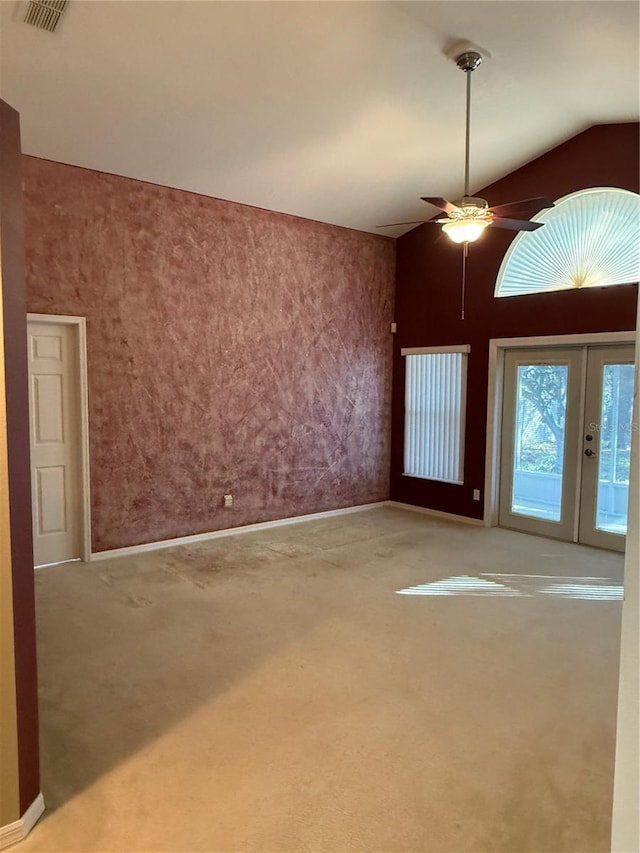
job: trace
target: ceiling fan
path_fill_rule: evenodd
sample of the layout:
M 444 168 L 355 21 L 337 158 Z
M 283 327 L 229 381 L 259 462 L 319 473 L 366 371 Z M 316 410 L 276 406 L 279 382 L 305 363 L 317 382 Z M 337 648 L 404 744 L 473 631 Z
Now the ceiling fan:
M 482 54 L 468 46 L 455 59 L 457 66 L 467 74 L 466 107 L 465 166 L 464 195 L 460 200 L 452 202 L 442 197 L 422 197 L 421 200 L 433 205 L 446 213 L 448 217 L 435 220 L 421 220 L 378 226 L 382 228 L 400 225 L 409 225 L 427 223 L 441 224 L 443 230 L 453 242 L 467 244 L 478 239 L 488 226 L 515 231 L 533 231 L 541 227 L 543 223 L 529 221 L 528 217 L 532 216 L 544 209 L 554 206 L 554 202 L 544 197 L 538 197 L 490 207 L 485 199 L 469 196 L 470 172 L 470 118 L 471 96 L 471 73 L 482 63 Z M 527 219 L 515 219 L 509 217 L 524 213 Z

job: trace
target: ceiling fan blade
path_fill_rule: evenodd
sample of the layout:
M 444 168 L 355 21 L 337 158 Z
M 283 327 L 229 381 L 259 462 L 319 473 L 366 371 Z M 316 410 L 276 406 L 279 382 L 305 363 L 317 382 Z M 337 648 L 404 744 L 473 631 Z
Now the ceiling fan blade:
M 381 225 L 377 225 L 376 228 L 383 228 L 399 226 L 418 224 L 422 224 L 427 223 L 435 220 L 416 220 L 418 221 L 403 222 L 399 222 Z
M 536 230 L 544 225 L 544 223 L 525 220 L 512 219 L 500 217 L 496 217 L 491 220 L 491 226 L 508 230 L 521 231 L 532 231 Z
M 507 215 L 520 212 L 527 212 L 531 216 L 544 209 L 555 206 L 553 201 L 544 197 L 537 197 L 495 206 L 489 208 L 490 212 L 498 216 Z
M 421 201 L 422 200 L 448 213 L 459 210 L 459 208 L 455 205 L 446 199 L 441 197 L 421 197 Z

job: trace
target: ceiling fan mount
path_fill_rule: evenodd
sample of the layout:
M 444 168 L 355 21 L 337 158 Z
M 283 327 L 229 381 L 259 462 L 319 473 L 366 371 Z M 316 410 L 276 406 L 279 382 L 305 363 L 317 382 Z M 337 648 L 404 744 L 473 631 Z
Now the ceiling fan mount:
M 483 57 L 477 50 L 467 49 L 462 53 L 455 57 L 456 64 L 462 71 L 467 72 L 473 71 L 482 63 Z

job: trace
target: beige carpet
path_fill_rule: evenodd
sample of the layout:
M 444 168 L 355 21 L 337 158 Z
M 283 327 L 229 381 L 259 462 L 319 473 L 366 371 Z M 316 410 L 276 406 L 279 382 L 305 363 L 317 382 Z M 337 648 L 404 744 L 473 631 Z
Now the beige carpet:
M 383 851 L 584 853 L 609 850 L 622 556 L 510 532 L 442 521 L 388 506 L 368 511 L 129 558 L 48 568 L 37 573 L 43 789 L 48 811 L 18 851 L 263 851 L 324 852 Z

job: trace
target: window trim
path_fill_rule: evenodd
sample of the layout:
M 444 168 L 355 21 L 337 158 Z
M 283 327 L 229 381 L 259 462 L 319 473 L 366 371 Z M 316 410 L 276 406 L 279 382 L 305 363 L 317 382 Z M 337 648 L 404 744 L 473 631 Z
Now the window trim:
M 463 345 L 443 346 L 421 347 L 409 347 L 401 349 L 401 356 L 428 354 L 435 354 L 454 353 L 469 354 L 471 347 L 467 344 Z

